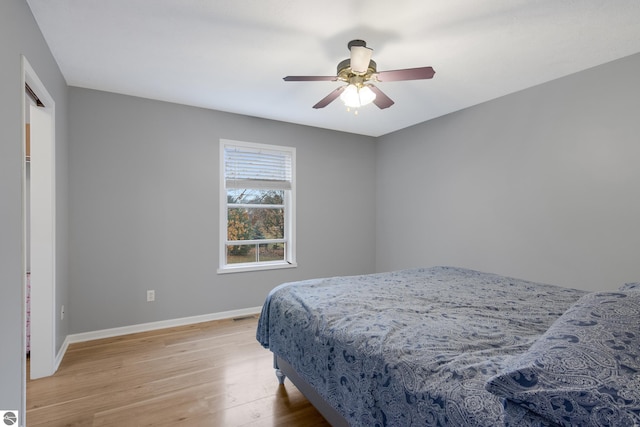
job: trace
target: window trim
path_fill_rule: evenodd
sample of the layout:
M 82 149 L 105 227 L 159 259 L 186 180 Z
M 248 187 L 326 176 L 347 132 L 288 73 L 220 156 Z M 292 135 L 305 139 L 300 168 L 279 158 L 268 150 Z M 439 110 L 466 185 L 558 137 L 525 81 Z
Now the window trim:
M 220 209 L 219 234 L 219 263 L 217 271 L 218 274 L 291 268 L 297 267 L 296 258 L 296 205 L 295 201 L 296 189 L 296 151 L 294 147 L 248 142 L 224 139 L 220 139 L 219 162 L 219 205 Z M 228 214 L 227 193 L 225 178 L 225 148 L 230 146 L 254 149 L 287 152 L 291 155 L 291 188 L 285 191 L 284 209 L 285 219 L 285 227 L 284 236 L 286 251 L 284 260 L 233 264 L 226 264 L 226 255 Z

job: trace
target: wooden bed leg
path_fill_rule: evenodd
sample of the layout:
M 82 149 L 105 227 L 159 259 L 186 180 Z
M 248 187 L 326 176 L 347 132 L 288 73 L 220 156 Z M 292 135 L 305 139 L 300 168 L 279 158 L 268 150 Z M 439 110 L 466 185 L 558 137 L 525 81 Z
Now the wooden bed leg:
M 279 384 L 283 385 L 286 378 L 286 375 L 279 369 L 277 356 L 274 353 L 273 358 L 273 368 L 274 366 L 276 376 L 278 380 Z

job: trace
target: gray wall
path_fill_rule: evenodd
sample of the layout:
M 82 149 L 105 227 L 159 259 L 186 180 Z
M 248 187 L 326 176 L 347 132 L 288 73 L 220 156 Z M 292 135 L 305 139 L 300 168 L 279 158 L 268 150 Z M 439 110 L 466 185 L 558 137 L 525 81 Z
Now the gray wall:
M 22 190 L 23 163 L 22 152 L 22 100 L 24 96 L 24 88 L 21 84 L 21 55 L 24 54 L 56 102 L 57 179 L 57 263 L 56 268 L 57 274 L 56 305 L 64 304 L 68 293 L 67 220 L 67 91 L 66 84 L 24 0 L 2 0 L 0 4 L 0 128 L 3 136 L 0 142 L 0 297 L 0 340 L 2 347 L 0 354 L 0 409 L 19 409 L 24 387 L 21 376 L 21 366 L 24 359 L 22 336 L 22 310 L 24 299 L 23 293 Z M 58 348 L 68 332 L 66 321 L 56 324 Z
M 70 234 L 71 282 L 69 312 L 71 333 L 76 333 L 260 306 L 269 290 L 283 282 L 321 276 L 368 273 L 375 271 L 375 141 L 371 138 L 79 88 L 70 88 Z M 297 269 L 217 275 L 219 247 L 219 142 L 220 138 L 297 147 Z M 156 289 L 156 302 L 146 303 L 146 289 Z
M 557 80 L 385 136 L 378 140 L 377 163 L 377 241 L 376 268 L 381 271 L 415 266 L 456 265 L 589 290 L 614 289 L 624 282 L 640 280 L 639 246 L 640 242 L 640 84 L 640 54 Z

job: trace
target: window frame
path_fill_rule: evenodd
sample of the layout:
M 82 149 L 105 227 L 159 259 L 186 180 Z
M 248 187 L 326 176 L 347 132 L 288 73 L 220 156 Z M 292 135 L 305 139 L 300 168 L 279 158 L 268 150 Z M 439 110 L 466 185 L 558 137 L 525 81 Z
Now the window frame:
M 283 146 L 250 142 L 220 139 L 219 162 L 220 166 L 219 179 L 219 203 L 220 209 L 219 266 L 217 271 L 219 274 L 289 268 L 297 268 L 295 247 L 296 241 L 295 235 L 296 225 L 295 203 L 296 185 L 296 147 Z M 284 260 L 258 262 L 258 261 L 245 263 L 227 264 L 227 247 L 228 243 L 227 235 L 229 205 L 225 173 L 226 166 L 225 159 L 225 150 L 228 146 L 256 150 L 263 150 L 287 153 L 291 159 L 291 188 L 284 191 L 283 207 L 284 211 L 284 235 L 282 239 L 251 240 L 244 241 L 256 245 L 267 243 L 272 243 L 276 240 L 285 244 Z M 255 209 L 261 205 L 253 205 Z M 241 207 L 245 204 L 237 204 Z

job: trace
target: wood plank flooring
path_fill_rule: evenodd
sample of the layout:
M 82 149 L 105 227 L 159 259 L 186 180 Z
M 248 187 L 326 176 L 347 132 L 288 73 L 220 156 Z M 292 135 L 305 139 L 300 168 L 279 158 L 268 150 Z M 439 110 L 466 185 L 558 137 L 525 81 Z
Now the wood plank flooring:
M 272 365 L 272 355 L 255 340 L 257 317 L 236 320 L 223 320 L 74 344 L 69 347 L 58 371 L 53 377 L 27 381 L 27 407 L 26 420 L 28 426 L 248 426 L 330 426 L 289 380 L 282 386 L 278 384 Z

